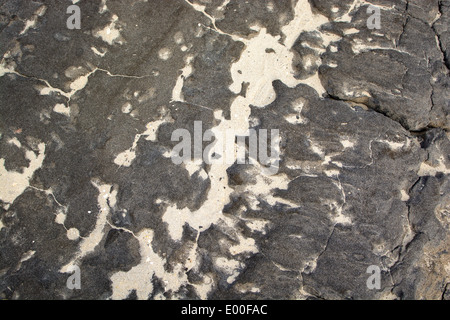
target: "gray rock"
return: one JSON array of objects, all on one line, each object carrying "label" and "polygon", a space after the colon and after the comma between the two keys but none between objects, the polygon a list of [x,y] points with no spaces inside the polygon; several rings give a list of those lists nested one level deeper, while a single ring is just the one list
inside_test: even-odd
[{"label": "gray rock", "polygon": [[[176,1],[93,1],[77,2],[81,12],[81,29],[67,29],[67,2],[3,1],[0,5],[0,295],[1,299],[449,299],[448,271],[450,236],[449,170],[450,166],[449,1],[375,0],[361,4],[357,1]],[[267,142],[280,148],[277,171],[267,176],[262,158],[251,161],[248,156],[254,146],[252,139],[245,139],[246,163],[209,164],[205,159],[177,165],[170,155],[180,141],[172,137],[180,129],[190,133],[190,150],[196,142],[204,150],[211,142],[196,140],[196,121],[202,121],[202,130],[253,129],[261,142],[263,130],[279,132],[279,142],[273,136]],[[369,3],[380,9],[380,29],[368,29]],[[79,267],[81,289],[67,285],[69,277],[79,275],[71,267]]]}]

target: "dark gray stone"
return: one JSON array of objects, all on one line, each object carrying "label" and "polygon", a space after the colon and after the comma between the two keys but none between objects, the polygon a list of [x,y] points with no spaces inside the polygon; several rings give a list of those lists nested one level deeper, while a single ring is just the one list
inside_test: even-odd
[{"label": "dark gray stone", "polygon": [[[449,299],[450,177],[449,1],[375,0],[359,5],[357,1],[298,1],[263,1],[176,0],[164,1],[80,1],[81,30],[66,28],[68,1],[0,1],[0,299]],[[220,129],[222,125],[241,126],[242,116],[251,130],[279,130],[280,159],[277,174],[265,177],[258,164],[174,164],[169,154],[179,141],[172,141],[172,132],[184,128],[194,138],[194,121],[202,121],[202,131]],[[369,3],[381,9],[381,29],[367,29]],[[79,266],[82,289],[68,288],[69,266]],[[368,287],[368,268],[375,266],[380,269],[380,288]],[[242,91],[231,90],[232,83]],[[202,140],[203,150],[210,143]]]}]

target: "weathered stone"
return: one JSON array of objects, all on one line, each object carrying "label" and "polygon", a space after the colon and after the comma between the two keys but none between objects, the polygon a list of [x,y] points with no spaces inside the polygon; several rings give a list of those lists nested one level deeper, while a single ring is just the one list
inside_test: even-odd
[{"label": "weathered stone", "polygon": [[[449,177],[450,159],[449,1],[388,0],[358,1],[220,1],[186,0],[121,2],[98,0],[77,2],[82,14],[81,29],[67,29],[67,2],[4,1],[0,6],[0,299],[448,299],[450,227]],[[267,155],[273,163],[265,163],[258,153],[254,159],[252,137],[231,142],[245,150],[244,161],[209,163],[202,152],[211,146],[208,133],[223,134],[228,130],[241,137],[252,131],[263,142],[262,134],[267,130]],[[181,141],[175,132],[189,132],[187,152],[192,151],[191,160],[177,165],[170,157]],[[380,9],[380,29],[368,28],[369,4]],[[81,289],[73,289],[66,284],[74,266],[80,267]],[[371,270],[380,270],[379,287],[370,287]],[[279,159],[269,152],[272,145],[279,146]],[[216,153],[224,160],[235,153],[221,151]]]}]

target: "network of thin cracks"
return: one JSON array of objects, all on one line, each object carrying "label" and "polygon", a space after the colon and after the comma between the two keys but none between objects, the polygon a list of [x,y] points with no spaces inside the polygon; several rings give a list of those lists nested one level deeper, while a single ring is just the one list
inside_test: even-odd
[{"label": "network of thin cracks", "polygon": [[[401,249],[398,254],[398,259],[390,268],[386,268],[390,277],[392,286],[391,293],[395,288],[395,284],[391,273],[391,269],[401,262],[401,259],[407,251],[410,243],[414,241],[419,233],[414,231],[409,218],[410,214],[410,204],[407,202],[408,213],[406,218],[411,229],[415,234],[410,241],[395,248],[391,252]],[[56,92],[67,98],[67,106],[69,106],[73,95],[84,88],[84,87],[79,90],[74,90],[69,93],[54,87],[46,80],[32,76],[22,74],[14,70],[8,70],[7,73],[14,74],[21,77],[38,81],[44,83],[51,91]],[[189,0],[184,0],[196,10],[202,12],[210,21],[213,28],[200,24],[204,27],[217,33],[231,37],[235,41],[240,41],[246,43],[246,40],[238,36],[226,33],[219,29],[216,25],[215,18],[210,15],[203,10],[197,10]],[[114,74],[107,70],[97,67],[84,76],[89,77],[97,72],[102,72],[111,77],[127,78],[134,79],[141,79],[151,77],[151,75],[145,75],[141,76],[133,75]],[[449,63],[446,58],[441,39],[435,28],[435,24],[438,18],[432,23],[432,28],[435,33],[438,40],[440,50],[443,56],[444,63],[449,69]],[[67,207],[61,204],[56,198],[52,190],[44,190],[30,185],[29,187],[33,189],[44,193],[51,196],[57,205],[67,211]],[[333,226],[322,251],[317,256],[316,261],[325,253],[328,248],[330,240],[334,234],[337,223]],[[123,231],[128,233],[138,240],[134,232],[124,227],[120,227],[116,226],[107,219],[106,223],[113,229]],[[403,35],[410,16],[408,12],[409,1],[407,1],[405,13],[406,12],[407,16],[403,25],[403,30],[399,37],[398,44]],[[374,161],[373,157],[372,144],[374,140],[370,140],[369,146],[371,162],[363,167],[370,166]],[[343,198],[343,202],[342,206],[344,206],[346,201],[345,197],[345,193],[338,175],[336,178],[340,186]],[[421,180],[418,178],[409,189],[408,194],[411,194],[413,187]],[[346,102],[350,102],[330,95],[327,96],[329,98]],[[449,284],[448,282],[444,288],[442,295],[443,300]],[[442,16],[442,1],[439,1],[439,11]],[[199,105],[193,105],[213,111],[212,109]],[[374,110],[397,122],[388,115]],[[322,297],[309,293],[307,293],[318,298]],[[4,57],[0,63],[4,65]],[[66,226],[63,223],[63,227],[67,230]],[[400,123],[406,130],[410,131],[404,126]],[[279,266],[271,260],[278,268]],[[302,271],[299,275],[301,278]],[[369,105],[368,107],[373,110]]]},{"label": "network of thin cracks", "polygon": [[[67,99],[66,103],[66,107],[70,107],[70,103],[72,99],[72,96],[81,91],[86,87],[79,89],[75,89],[70,92],[66,92],[61,89],[53,87],[47,80],[43,79],[33,76],[27,75],[20,73],[15,70],[8,69],[5,73],[9,74],[13,74],[27,79],[31,79],[40,82],[44,83],[48,89],[59,94]],[[95,67],[94,69],[82,77],[87,77],[88,79],[97,72],[102,72],[106,74],[111,77],[125,78],[132,79],[140,79],[153,77],[153,75],[144,75],[140,76],[134,75],[114,74],[107,70],[99,67]],[[5,65],[5,58],[3,57],[0,65]]]}]

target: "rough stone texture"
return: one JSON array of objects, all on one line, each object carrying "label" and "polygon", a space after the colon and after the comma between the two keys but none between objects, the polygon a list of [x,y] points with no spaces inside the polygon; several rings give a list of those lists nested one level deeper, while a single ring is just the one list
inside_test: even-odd
[{"label": "rough stone texture", "polygon": [[[449,139],[450,119],[450,1],[395,0],[347,1],[314,0],[282,1],[199,0],[141,1],[86,0],[74,1],[81,8],[81,29],[66,28],[68,1],[0,0],[0,299],[449,299],[450,267],[450,143]],[[178,142],[170,139],[175,129],[187,129],[194,137],[194,121],[202,121],[203,130],[231,128],[279,130],[279,167],[275,175],[265,175],[260,163],[220,165],[201,163],[174,164],[169,154]],[[381,288],[370,289],[366,284],[369,265],[381,268]],[[381,29],[368,29],[368,5],[381,9]],[[72,273],[70,266],[80,267],[81,289],[69,289],[66,284]]]}]

